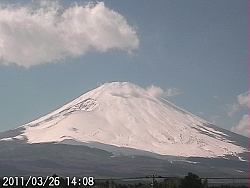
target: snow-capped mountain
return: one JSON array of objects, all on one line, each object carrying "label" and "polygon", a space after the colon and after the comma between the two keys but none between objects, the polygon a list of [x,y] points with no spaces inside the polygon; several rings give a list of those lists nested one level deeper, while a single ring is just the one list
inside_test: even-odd
[{"label": "snow-capped mountain", "polygon": [[126,82],[112,82],[100,86],[86,93],[58,109],[38,119],[20,127],[22,130],[20,134],[14,136],[0,139],[3,140],[11,140],[16,139],[25,140],[29,143],[62,142],[70,139],[79,143],[87,144],[98,143],[112,146],[130,148],[149,152],[162,155],[180,156],[187,157],[207,157],[211,158],[229,155],[238,157],[240,153],[247,152],[247,147],[239,144],[235,139],[240,136],[215,126],[163,99],[159,99],[152,96],[145,90],[136,85]]}]

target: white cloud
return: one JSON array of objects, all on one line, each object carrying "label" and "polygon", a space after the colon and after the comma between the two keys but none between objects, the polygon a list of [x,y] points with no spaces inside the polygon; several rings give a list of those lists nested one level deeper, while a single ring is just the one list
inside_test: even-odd
[{"label": "white cloud", "polygon": [[204,112],[200,111],[198,112],[197,113],[197,114],[202,115],[204,115]]},{"label": "white cloud", "polygon": [[238,111],[238,110],[240,106],[238,104],[234,103],[232,104],[226,104],[227,114],[229,117],[233,117],[232,116],[236,111]]},{"label": "white cloud", "polygon": [[178,95],[182,93],[182,92],[178,90],[180,89],[174,88],[170,88],[165,91],[159,87],[152,85],[146,89],[149,95],[153,96],[157,98],[166,97],[170,97]]},{"label": "white cloud", "polygon": [[211,97],[214,97],[212,98],[219,99],[219,96],[215,95]]},{"label": "white cloud", "polygon": [[239,104],[244,107],[248,107],[249,105],[249,91],[244,93],[243,93],[237,96]]},{"label": "white cloud", "polygon": [[164,91],[159,87],[152,85],[146,89],[149,95],[153,96],[157,98],[165,96],[164,95]]},{"label": "white cloud", "polygon": [[220,117],[216,115],[212,116],[211,117],[211,123],[215,125],[218,125],[220,121]]},{"label": "white cloud", "polygon": [[226,104],[227,115],[231,117],[232,117],[232,115],[236,112],[242,108],[240,107],[248,107],[249,105],[248,106],[249,98],[248,100],[249,96],[249,91],[246,92],[241,94],[237,96],[238,100],[236,104],[236,102],[232,104]]},{"label": "white cloud", "polygon": [[249,127],[249,117],[248,115],[244,115],[242,119],[240,121],[238,125],[232,127],[231,130],[232,131],[236,133],[240,134],[244,136],[249,137],[250,130]]},{"label": "white cloud", "polygon": [[166,97],[170,97],[178,95],[182,93],[181,90],[180,92],[178,88],[170,88],[165,91],[165,95]]},{"label": "white cloud", "polygon": [[107,8],[102,1],[95,4],[91,3],[82,6],[75,4],[68,8],[64,9],[54,1],[41,1],[40,5],[36,8],[29,6],[0,5],[0,56],[2,63],[6,65],[14,63],[20,66],[28,67],[49,62],[56,62],[67,57],[80,57],[90,51],[105,52],[111,49],[118,49],[130,52],[138,47],[139,43],[135,28],[128,25],[124,17],[116,12]]}]

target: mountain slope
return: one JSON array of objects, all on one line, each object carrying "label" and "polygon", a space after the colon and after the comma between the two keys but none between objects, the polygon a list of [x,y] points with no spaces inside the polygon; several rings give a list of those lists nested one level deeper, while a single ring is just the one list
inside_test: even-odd
[{"label": "mountain slope", "polygon": [[53,112],[20,127],[22,130],[20,134],[15,136],[0,139],[3,140],[11,140],[16,139],[25,140],[29,143],[56,142],[61,142],[70,139],[80,143],[97,143],[114,146],[130,148],[146,151],[162,155],[180,156],[187,157],[216,157],[230,155],[237,157],[240,153],[248,152],[246,146],[238,144],[237,140],[243,137],[229,132],[212,125],[198,117],[178,107],[163,99],[158,99],[148,94],[147,91],[131,83],[125,82],[113,82],[107,83],[99,87],[84,94],[76,99]]}]

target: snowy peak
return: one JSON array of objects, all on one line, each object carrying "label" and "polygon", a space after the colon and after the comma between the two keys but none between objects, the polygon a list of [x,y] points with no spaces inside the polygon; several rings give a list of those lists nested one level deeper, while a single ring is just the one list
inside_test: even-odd
[{"label": "snowy peak", "polygon": [[111,94],[115,94],[127,96],[148,96],[147,92],[143,89],[136,85],[128,82],[110,82],[112,83],[108,83],[104,84],[104,86],[105,92],[109,92]]},{"label": "snowy peak", "polygon": [[109,83],[106,83],[84,94],[72,101],[53,112],[34,121],[27,125],[31,125],[36,122],[46,122],[55,118],[63,116],[67,116],[76,112],[80,110],[86,111],[90,111],[95,109],[99,104],[98,100],[103,102],[101,103],[109,103],[115,98],[123,98],[125,99],[131,97],[139,97],[139,96],[148,98],[150,97],[145,90],[134,84],[127,82],[113,82]]},{"label": "snowy peak", "polygon": [[53,112],[22,126],[25,130],[19,135],[14,138],[25,139],[30,143],[51,142],[60,142],[69,139],[82,143],[99,143],[107,145],[137,149],[163,155],[209,157],[215,157],[227,155],[231,155],[235,156],[246,151],[246,148],[237,145],[229,138],[230,136],[222,131],[217,130],[215,127],[207,126],[207,122],[163,99],[158,99],[149,95],[147,91],[134,84],[127,82],[112,82],[100,86],[84,94]]},{"label": "snowy peak", "polygon": [[106,83],[95,89],[87,93],[91,95],[90,97],[96,99],[102,97],[102,95],[107,96],[107,95],[127,98],[130,97],[147,97],[145,98],[152,97],[148,95],[147,91],[140,87],[134,84],[127,82],[112,82],[110,83]]}]

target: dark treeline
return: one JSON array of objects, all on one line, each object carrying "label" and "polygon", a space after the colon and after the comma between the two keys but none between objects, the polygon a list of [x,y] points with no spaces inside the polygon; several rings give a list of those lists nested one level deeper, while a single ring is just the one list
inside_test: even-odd
[{"label": "dark treeline", "polygon": [[196,175],[189,172],[188,175],[183,178],[171,178],[159,179],[155,177],[151,179],[155,181],[149,182],[141,181],[141,182],[130,184],[132,183],[122,183],[118,181],[112,180],[97,180],[92,181],[92,179],[84,181],[79,179],[70,179],[59,177],[55,174],[48,179],[45,184],[45,179],[36,179],[35,177],[28,182],[28,179],[13,178],[7,177],[10,179],[4,178],[0,179],[0,187],[14,187],[18,188],[19,187],[36,188],[41,187],[48,188],[55,187],[59,188],[68,187],[72,187],[78,188],[82,187],[105,188],[209,188],[247,188],[247,186],[241,185],[229,185],[209,186],[207,179],[203,180]]}]

